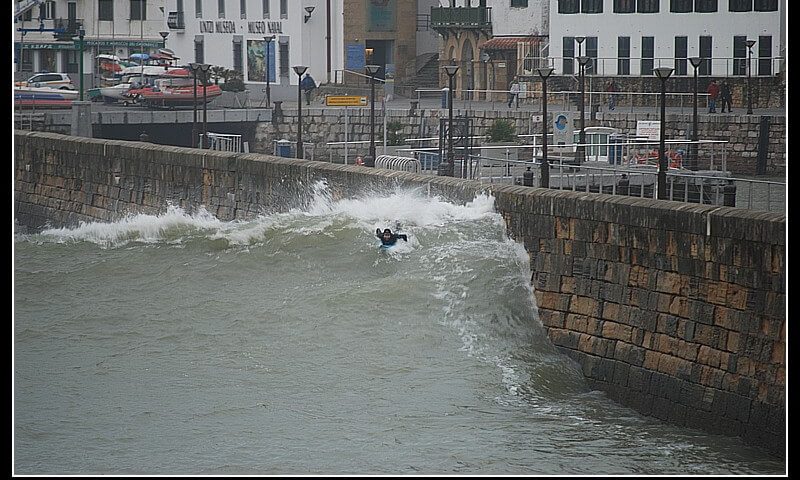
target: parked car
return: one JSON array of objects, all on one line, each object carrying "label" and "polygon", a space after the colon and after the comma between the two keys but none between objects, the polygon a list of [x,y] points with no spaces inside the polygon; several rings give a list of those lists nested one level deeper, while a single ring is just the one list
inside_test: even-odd
[{"label": "parked car", "polygon": [[16,86],[37,87],[46,87],[60,89],[76,90],[76,88],[68,74],[62,73],[54,73],[45,72],[35,74],[23,82],[17,82]]}]

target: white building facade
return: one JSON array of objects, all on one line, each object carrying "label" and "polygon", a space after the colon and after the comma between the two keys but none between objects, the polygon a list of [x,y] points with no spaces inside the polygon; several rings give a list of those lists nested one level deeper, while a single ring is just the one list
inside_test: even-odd
[{"label": "white building facade", "polygon": [[[550,7],[549,54],[556,74],[573,74],[577,72],[575,57],[582,55],[592,58],[586,72],[609,76],[635,76],[652,75],[653,68],[662,67],[675,68],[674,75],[693,75],[693,68],[688,60],[691,56],[703,58],[697,74],[711,76],[746,76],[749,55],[753,76],[777,75],[782,71],[785,40],[786,3],[781,0],[553,0]],[[748,40],[755,41],[751,49],[747,47]],[[585,38],[580,44],[576,38]]]},{"label": "white building facade", "polygon": [[167,21],[165,26],[170,33],[166,43],[184,63],[204,63],[242,72],[245,84],[266,84],[268,70],[270,84],[285,85],[297,85],[298,78],[292,67],[299,65],[308,67],[307,71],[319,84],[328,81],[335,71],[342,68],[343,56],[340,46],[342,42],[342,0],[166,0]]}]

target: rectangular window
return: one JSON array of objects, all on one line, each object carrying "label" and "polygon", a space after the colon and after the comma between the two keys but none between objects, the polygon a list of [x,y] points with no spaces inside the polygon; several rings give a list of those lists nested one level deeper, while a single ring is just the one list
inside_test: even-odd
[{"label": "rectangular window", "polygon": [[693,11],[693,0],[670,0],[670,12],[675,13],[689,13]]},{"label": "rectangular window", "polygon": [[130,20],[146,20],[146,0],[130,0]]},{"label": "rectangular window", "polygon": [[603,13],[603,0],[581,0],[581,13],[585,13],[589,14],[596,13]]},{"label": "rectangular window", "polygon": [[698,75],[711,75],[712,71],[712,66],[711,62],[712,56],[712,37],[708,36],[699,36],[699,57],[703,59],[698,70]]},{"label": "rectangular window", "polygon": [[675,36],[675,75],[683,76],[687,75],[687,65],[688,43],[688,37],[682,36]]},{"label": "rectangular window", "polygon": [[[288,9],[287,0],[280,0],[280,18],[284,19],[289,17],[288,16]],[[287,44],[287,48],[288,50],[288,46]]]},{"label": "rectangular window", "polygon": [[114,21],[113,0],[99,0],[98,5],[98,20],[105,21]]},{"label": "rectangular window", "polygon": [[659,13],[660,0],[638,0],[637,5],[637,9],[638,13]]},{"label": "rectangular window", "polygon": [[281,77],[289,77],[289,47],[288,43],[279,43],[279,72]]},{"label": "rectangular window", "polygon": [[247,14],[246,7],[247,0],[240,0],[240,17],[241,19],[245,19],[247,18]]},{"label": "rectangular window", "polygon": [[636,4],[635,0],[614,0],[613,5],[613,13],[634,13]]},{"label": "rectangular window", "polygon": [[748,12],[753,10],[753,0],[729,0],[729,12]]},{"label": "rectangular window", "polygon": [[243,74],[244,73],[243,66],[243,42],[241,36],[235,36],[233,39],[233,70],[234,70]]},{"label": "rectangular window", "polygon": [[266,19],[271,17],[270,16],[270,0],[262,0],[262,17]]},{"label": "rectangular window", "polygon": [[718,10],[717,4],[717,0],[695,0],[695,11],[699,13],[708,13],[717,12]]},{"label": "rectangular window", "polygon": [[511,7],[524,7],[522,8],[528,7],[528,0],[511,0]]},{"label": "rectangular window", "polygon": [[66,66],[64,71],[67,73],[79,73],[79,60],[78,58],[79,52],[75,50],[64,50],[62,58],[62,64]]},{"label": "rectangular window", "polygon": [[767,76],[772,74],[772,36],[759,36],[758,45],[758,76]]},{"label": "rectangular window", "polygon": [[562,37],[563,62],[562,69],[564,75],[570,75],[574,73],[575,42],[574,37]]},{"label": "rectangular window", "polygon": [[55,1],[49,0],[40,5],[40,19],[51,20],[56,18],[56,5]]},{"label": "rectangular window", "polygon": [[203,14],[202,1],[204,0],[195,0],[195,12],[196,18],[202,18]]},{"label": "rectangular window", "polygon": [[642,52],[641,56],[640,75],[652,75],[654,66],[654,37],[642,37]]},{"label": "rectangular window", "polygon": [[618,37],[618,56],[617,75],[630,75],[630,37]]},{"label": "rectangular window", "polygon": [[76,22],[77,18],[77,6],[76,2],[68,2],[67,6],[68,10],[68,23],[72,24]]},{"label": "rectangular window", "polygon": [[743,76],[747,76],[747,53],[748,55],[746,44],[747,36],[733,36],[733,75]]},{"label": "rectangular window", "polygon": [[26,49],[25,50],[23,46],[22,59],[22,66],[21,70],[27,72],[33,72],[33,51],[30,49]]},{"label": "rectangular window", "polygon": [[194,53],[195,63],[204,63],[204,37],[201,35],[196,35],[194,42]]},{"label": "rectangular window", "polygon": [[754,7],[755,11],[763,12],[778,11],[778,0],[755,0]]},{"label": "rectangular window", "polygon": [[580,0],[558,0],[558,14],[574,14],[579,13],[580,4]]},{"label": "rectangular window", "polygon": [[218,0],[218,18],[224,19],[225,17],[225,0]]},{"label": "rectangular window", "polygon": [[598,44],[597,37],[586,37],[585,44],[585,55],[591,59],[587,62],[584,68],[584,74],[595,74],[597,69]]}]

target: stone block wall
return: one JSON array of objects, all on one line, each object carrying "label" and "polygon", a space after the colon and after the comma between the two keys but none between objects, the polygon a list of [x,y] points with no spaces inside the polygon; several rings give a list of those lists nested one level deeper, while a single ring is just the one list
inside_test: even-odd
[{"label": "stone block wall", "polygon": [[506,223],[509,235],[524,245],[529,254],[538,314],[552,342],[580,365],[589,384],[608,393],[610,397],[641,412],[675,424],[740,437],[779,456],[785,452],[786,398],[786,216],[732,208],[505,185],[483,185],[475,181],[250,154],[234,154],[130,142],[68,137],[56,133],[15,133],[15,218],[20,227],[73,226],[82,221],[114,221],[129,213],[160,213],[172,202],[189,210],[200,205],[224,221],[303,206],[309,199],[309,185],[325,180],[334,199],[351,197],[365,191],[396,185],[416,187],[459,203],[471,200],[477,192],[490,191]]}]

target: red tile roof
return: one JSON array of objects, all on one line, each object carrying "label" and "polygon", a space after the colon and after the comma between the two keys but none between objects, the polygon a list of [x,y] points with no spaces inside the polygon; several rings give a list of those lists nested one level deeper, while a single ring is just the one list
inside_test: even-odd
[{"label": "red tile roof", "polygon": [[540,41],[539,37],[525,36],[511,36],[507,37],[495,37],[483,43],[480,47],[485,50],[516,50],[518,42],[531,43],[536,43]]}]

